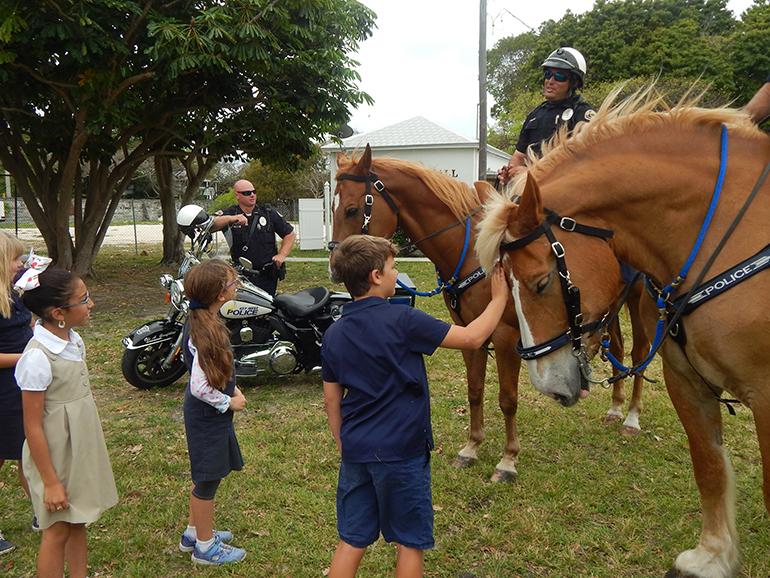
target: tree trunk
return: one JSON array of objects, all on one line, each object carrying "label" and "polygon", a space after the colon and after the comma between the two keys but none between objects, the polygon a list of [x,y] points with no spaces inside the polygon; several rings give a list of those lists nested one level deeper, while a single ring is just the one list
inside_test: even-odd
[{"label": "tree trunk", "polygon": [[[179,263],[184,258],[184,237],[180,231],[176,222],[176,208],[174,200],[172,160],[169,156],[156,155],[154,161],[163,221],[163,257],[160,263]],[[184,160],[187,183],[181,199],[180,207],[191,203],[200,187],[205,177],[216,164],[218,160],[205,157],[195,153],[190,153]]]}]

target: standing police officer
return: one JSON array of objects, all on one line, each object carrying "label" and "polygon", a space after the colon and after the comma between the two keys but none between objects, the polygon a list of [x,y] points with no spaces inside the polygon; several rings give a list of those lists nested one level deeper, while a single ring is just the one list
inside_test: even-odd
[{"label": "standing police officer", "polygon": [[582,96],[575,93],[576,89],[582,88],[587,68],[585,59],[579,51],[570,47],[562,47],[552,52],[542,64],[544,71],[544,81],[543,90],[546,100],[531,112],[524,123],[516,146],[516,150],[509,161],[508,165],[498,171],[500,181],[504,185],[514,176],[526,170],[527,149],[531,146],[536,153],[540,153],[542,142],[551,138],[562,125],[566,124],[571,131],[577,123],[589,120],[596,114],[592,106],[584,102]]},{"label": "standing police officer", "polygon": [[[293,246],[296,234],[293,227],[285,220],[283,216],[268,205],[257,205],[254,186],[248,180],[239,180],[233,186],[237,204],[222,211],[222,215],[215,218],[212,230],[216,231],[228,228],[227,235],[231,235],[230,251],[232,259],[236,264],[241,256],[251,260],[254,269],[259,269],[272,261],[275,267],[269,267],[257,276],[247,274],[252,282],[272,295],[276,293],[278,279],[285,277],[285,268],[282,267]],[[280,251],[276,250],[276,233],[282,240]]]}]

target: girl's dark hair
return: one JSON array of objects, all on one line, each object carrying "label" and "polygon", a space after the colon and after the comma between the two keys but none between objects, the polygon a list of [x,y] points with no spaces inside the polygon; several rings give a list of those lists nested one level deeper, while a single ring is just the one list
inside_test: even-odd
[{"label": "girl's dark hair", "polygon": [[[190,331],[190,339],[197,350],[199,363],[205,374],[211,387],[222,390],[233,375],[233,355],[229,341],[229,334],[223,322],[216,313],[206,308],[196,308],[189,311]],[[221,293],[225,290],[229,278],[237,276],[234,269],[224,261],[219,259],[210,259],[193,267],[184,277],[184,286],[187,297],[198,301],[207,306],[215,302]]]},{"label": "girl's dark hair", "polygon": [[68,304],[73,295],[78,277],[65,270],[57,269],[47,269],[39,274],[39,287],[25,291],[22,298],[25,306],[36,315],[46,321],[52,322],[51,312],[54,308],[63,306]]}]

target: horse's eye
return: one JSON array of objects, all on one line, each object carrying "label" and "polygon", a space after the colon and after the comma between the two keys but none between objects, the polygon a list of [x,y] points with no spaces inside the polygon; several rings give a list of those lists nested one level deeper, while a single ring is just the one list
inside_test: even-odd
[{"label": "horse's eye", "polygon": [[550,275],[546,275],[537,282],[535,289],[536,293],[539,294],[543,293],[548,286],[550,281]]},{"label": "horse's eye", "polygon": [[359,208],[355,207],[351,208],[346,209],[345,214],[346,218],[355,218],[359,213]]}]

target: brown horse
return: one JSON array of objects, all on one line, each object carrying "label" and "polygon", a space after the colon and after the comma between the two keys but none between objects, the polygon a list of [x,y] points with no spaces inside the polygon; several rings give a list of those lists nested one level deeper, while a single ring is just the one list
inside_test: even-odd
[{"label": "brown horse", "polygon": [[[667,576],[722,578],[734,577],[740,568],[738,540],[734,519],[734,486],[731,465],[722,443],[721,393],[728,392],[749,407],[753,414],[763,460],[764,503],[770,510],[770,362],[765,354],[770,344],[770,310],[764,305],[770,276],[759,266],[770,259],[758,255],[770,242],[770,184],[764,182],[742,218],[737,219],[770,158],[770,139],[754,127],[742,113],[728,109],[704,110],[684,102],[669,108],[649,90],[614,106],[607,100],[591,123],[583,123],[571,138],[558,137],[514,188],[521,196],[519,205],[501,197],[488,204],[477,243],[481,264],[490,265],[499,255],[511,282],[524,345],[531,346],[576,325],[567,318],[561,280],[565,277],[591,301],[581,307],[584,322],[601,315],[615,296],[619,259],[642,271],[656,288],[664,288],[679,276],[683,278],[658,305],[671,316],[675,297],[686,296],[687,303],[701,302],[704,295],[714,297],[680,318],[671,337],[663,340],[660,347],[667,390],[687,434],[703,512],[702,531],[698,546],[681,553]],[[568,405],[577,402],[584,379],[579,342],[527,363],[534,387]],[[660,313],[653,298],[641,303],[648,335],[655,334]],[[567,231],[545,223],[548,210],[584,227],[581,231]],[[722,190],[697,254],[694,250],[715,190]],[[613,231],[612,239],[602,238],[602,231]],[[691,261],[690,275],[684,274],[683,266]],[[723,126],[728,146],[721,145]],[[598,268],[605,268],[604,276],[595,275]],[[726,237],[721,253],[716,249]]]},{"label": "brown horse", "polygon": [[[443,283],[455,276],[460,286],[469,278],[478,280],[461,292],[443,291],[444,299],[454,322],[461,324],[470,322],[483,312],[491,298],[489,283],[479,271],[479,263],[475,253],[475,230],[470,233],[466,226],[473,227],[479,222],[480,193],[498,195],[487,183],[476,183],[476,191],[447,175],[408,161],[383,158],[373,160],[368,144],[361,158],[356,162],[339,152],[334,215],[333,243],[362,232],[364,225],[368,234],[390,238],[399,225],[411,239],[418,241],[419,248],[437,267]],[[520,450],[516,420],[520,358],[514,351],[519,335],[516,314],[512,302],[492,336],[499,377],[499,404],[504,416],[506,435],[503,457],[496,467],[491,479],[498,482],[513,480],[516,476],[515,460]],[[477,462],[477,451],[484,439],[483,399],[488,352],[484,350],[462,351],[466,365],[471,424],[468,441],[452,462],[458,468]],[[641,381],[635,386],[628,418],[623,430],[625,436],[639,431],[638,416],[641,411]],[[613,391],[613,404],[604,422],[618,421],[624,399],[622,382],[618,382]],[[622,356],[622,342],[618,337],[616,354]],[[333,250],[329,263],[333,267]],[[367,194],[371,203],[367,206]]]}]

